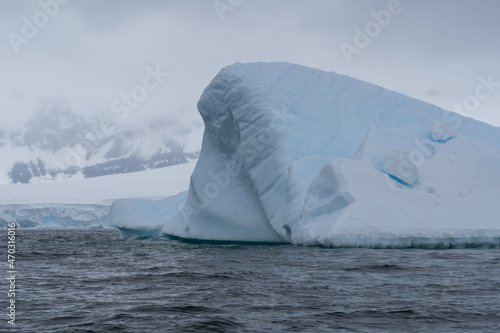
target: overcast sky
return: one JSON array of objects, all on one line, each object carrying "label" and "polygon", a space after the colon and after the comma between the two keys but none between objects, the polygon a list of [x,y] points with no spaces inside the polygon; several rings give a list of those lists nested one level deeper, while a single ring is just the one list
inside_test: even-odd
[{"label": "overcast sky", "polygon": [[[29,116],[42,101],[64,99],[79,114],[98,114],[116,117],[122,113],[113,113],[112,104],[123,94],[130,94],[134,87],[141,86],[149,70],[168,72],[168,76],[160,75],[158,82],[147,79],[147,97],[130,110],[130,115],[123,121],[138,122],[160,115],[191,128],[193,133],[202,133],[202,122],[196,108],[196,103],[204,88],[222,67],[236,62],[285,61],[348,75],[424,100],[451,111],[456,104],[469,103],[469,112],[464,114],[500,127],[500,82],[500,55],[500,1],[400,0],[349,1],[331,0],[88,0],[57,1],[0,0],[0,127],[11,126]],[[359,36],[359,30],[366,32],[368,28],[369,41]],[[377,24],[373,13],[381,13]],[[190,140],[199,140],[196,135]]]}]

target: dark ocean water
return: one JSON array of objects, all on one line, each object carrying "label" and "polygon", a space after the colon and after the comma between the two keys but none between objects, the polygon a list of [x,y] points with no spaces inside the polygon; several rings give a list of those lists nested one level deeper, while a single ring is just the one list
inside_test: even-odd
[{"label": "dark ocean water", "polygon": [[[60,229],[56,230],[17,229],[16,327],[7,324],[7,280],[2,278],[1,288],[3,311],[0,332],[500,332],[500,249],[452,249],[442,250],[420,249],[340,249],[297,247],[293,246],[190,244],[167,239],[140,239],[121,241],[117,230]],[[1,250],[7,254],[6,229],[1,231]],[[1,264],[3,276],[7,276],[8,265],[4,254],[5,264]]]}]

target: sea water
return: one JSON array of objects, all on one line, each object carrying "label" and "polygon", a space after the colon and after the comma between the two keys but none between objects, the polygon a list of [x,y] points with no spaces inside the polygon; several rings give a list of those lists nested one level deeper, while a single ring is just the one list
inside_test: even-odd
[{"label": "sea water", "polygon": [[[49,230],[17,229],[16,266],[16,326],[8,324],[8,281],[4,277],[1,287],[3,313],[0,328],[2,332],[308,332],[500,332],[500,248],[437,249],[377,249],[298,247],[290,245],[262,245],[189,243],[163,238],[139,238],[125,241],[119,239],[119,231],[112,229],[55,229]],[[5,261],[3,274],[7,276],[7,232],[4,228],[1,232],[1,243]]]}]

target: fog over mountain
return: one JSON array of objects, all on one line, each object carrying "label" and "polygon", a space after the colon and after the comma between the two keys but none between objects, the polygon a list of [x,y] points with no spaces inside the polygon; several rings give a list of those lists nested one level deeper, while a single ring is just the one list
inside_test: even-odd
[{"label": "fog over mountain", "polygon": [[[39,3],[51,4],[52,0],[15,1],[1,0],[0,33],[4,36],[0,43],[2,112],[10,117],[31,113],[39,99],[65,97],[72,103],[75,112],[108,112],[112,101],[141,83],[148,65],[160,64],[162,70],[171,74],[141,104],[135,116],[153,113],[175,113],[184,106],[184,116],[201,121],[196,111],[196,101],[203,89],[222,67],[237,62],[268,61],[287,61],[350,75],[447,107],[460,102],[474,90],[478,76],[492,74],[498,82],[500,75],[496,62],[500,47],[495,41],[499,31],[496,17],[499,7],[498,1],[482,1],[479,5],[469,1],[417,1],[401,0],[385,27],[375,30],[366,45],[357,45],[359,50],[348,63],[340,47],[341,42],[355,45],[356,27],[365,32],[375,20],[373,13],[389,10],[390,1],[280,0],[230,1],[226,0],[162,1],[157,0],[135,1],[57,1],[59,7],[55,14],[23,43],[13,45],[10,33],[23,37],[22,28],[43,10]],[[499,96],[492,102],[483,105],[477,113],[489,113],[487,105],[498,105]],[[227,7],[215,6],[223,2]]]},{"label": "fog over mountain", "polygon": [[59,180],[71,178],[94,177],[112,174],[133,172],[163,167],[187,162],[187,158],[197,158],[196,152],[186,152],[184,142],[186,136],[191,130],[165,118],[155,118],[148,123],[136,125],[113,122],[110,118],[91,116],[86,117],[72,113],[67,105],[59,100],[42,104],[32,117],[21,126],[0,132],[0,152],[3,156],[0,166],[0,182],[25,183],[41,181]]},{"label": "fog over mountain", "polygon": [[[204,89],[220,69],[236,62],[285,61],[355,77],[494,125],[500,126],[500,44],[495,42],[500,32],[497,17],[500,3],[493,0],[476,3],[464,0],[448,1],[373,0],[367,1],[319,0],[215,0],[171,1],[149,0],[142,1],[118,0],[99,1],[37,0],[18,1],[0,0],[0,108],[0,143],[2,147],[2,172],[8,172],[14,156],[25,163],[33,157],[22,149],[12,154],[6,147],[32,146],[55,154],[63,146],[85,145],[85,131],[99,130],[100,122],[107,118],[116,126],[115,143],[108,154],[113,154],[141,137],[141,154],[151,155],[175,142],[189,152],[200,151],[204,124],[195,106]],[[50,104],[64,105],[65,115],[43,110]],[[97,148],[91,147],[90,151],[103,149],[106,139]],[[150,129],[151,123],[154,128],[168,128],[164,131]],[[131,129],[135,133],[133,141],[130,136]]]}]

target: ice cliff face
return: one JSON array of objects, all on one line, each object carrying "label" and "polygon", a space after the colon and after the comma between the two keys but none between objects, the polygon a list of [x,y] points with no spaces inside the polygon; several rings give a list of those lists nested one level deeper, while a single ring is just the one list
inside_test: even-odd
[{"label": "ice cliff face", "polygon": [[[500,231],[500,227],[489,220],[500,218],[500,211],[485,198],[492,195],[499,198],[499,181],[488,179],[500,170],[500,129],[441,109],[437,107],[350,77],[286,63],[234,64],[221,70],[205,90],[197,105],[205,123],[203,144],[198,163],[191,177],[191,184],[185,205],[174,218],[162,220],[158,217],[129,223],[129,228],[147,229],[147,225],[163,225],[160,233],[194,239],[267,242],[288,242],[332,245],[364,239],[371,242],[398,237],[411,237],[414,228],[422,221],[426,221],[418,237],[436,237],[435,230],[447,229],[437,236],[453,237],[452,229],[484,229]],[[482,217],[490,219],[479,224],[463,219],[455,226],[452,221],[459,216],[452,211],[460,204],[469,216],[479,216],[485,208],[493,210]],[[475,198],[471,201],[461,201],[450,195],[450,190]],[[433,216],[427,208],[439,204],[442,199],[440,207]],[[139,212],[145,204],[130,202]],[[475,205],[485,199],[489,204],[481,208]],[[111,224],[121,217],[116,209]],[[446,181],[435,174],[446,173]],[[475,159],[475,163],[464,163],[470,158]]]},{"label": "ice cliff face", "polygon": [[77,227],[86,228],[108,227],[110,218],[109,211],[109,205],[89,204],[62,204],[52,205],[48,204],[30,205],[23,205],[12,204],[8,205],[0,205],[0,228],[6,228],[8,223],[15,221],[19,227],[28,228],[40,228],[38,229],[51,228]]}]

